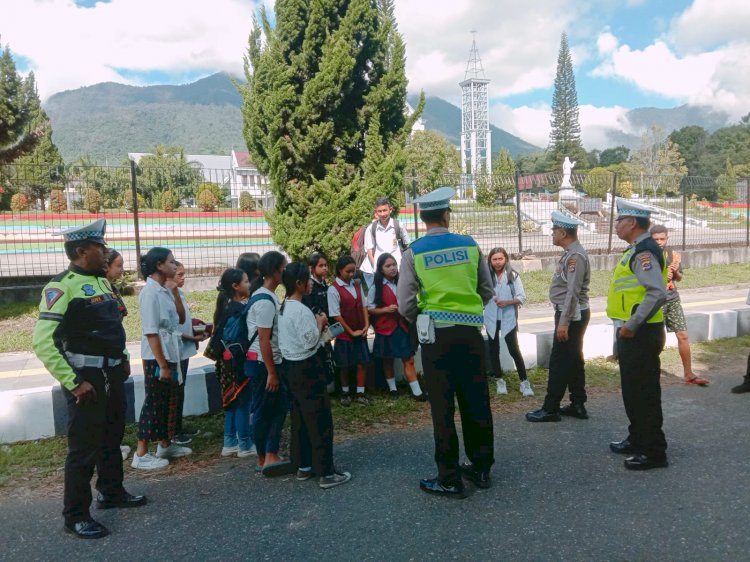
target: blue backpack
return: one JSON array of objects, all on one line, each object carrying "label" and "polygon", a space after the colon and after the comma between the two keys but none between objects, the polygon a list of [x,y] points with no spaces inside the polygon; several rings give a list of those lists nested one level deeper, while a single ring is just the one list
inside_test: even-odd
[{"label": "blue backpack", "polygon": [[271,302],[275,305],[275,300],[269,295],[265,293],[259,293],[252,296],[247,304],[234,314],[227,317],[220,329],[220,333],[215,341],[220,349],[213,350],[218,356],[222,356],[226,360],[233,360],[237,365],[242,365],[244,361],[248,350],[257,337],[258,331],[248,341],[247,314],[251,307],[256,303],[262,300],[267,300]]}]

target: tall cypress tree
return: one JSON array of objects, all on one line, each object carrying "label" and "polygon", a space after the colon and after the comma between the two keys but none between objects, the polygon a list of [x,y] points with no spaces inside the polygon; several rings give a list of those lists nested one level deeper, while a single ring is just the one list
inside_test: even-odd
[{"label": "tall cypress tree", "polygon": [[579,168],[586,165],[587,157],[581,141],[581,130],[579,122],[579,111],[575,81],[571,57],[566,33],[563,32],[558,55],[552,106],[552,117],[547,160],[548,166],[558,168],[562,163],[566,155],[573,161],[577,161]]},{"label": "tall cypress tree", "polygon": [[266,213],[274,240],[294,258],[302,258],[317,248],[333,257],[347,251],[353,232],[372,216],[373,203],[378,196],[388,196],[395,204],[404,184],[405,143],[424,102],[409,119],[404,113],[406,93],[405,49],[393,15],[393,0],[277,0],[275,7],[275,28],[263,10],[251,33],[245,62],[246,86],[239,87],[243,95],[244,134],[253,162],[268,176],[276,202],[276,208]]}]

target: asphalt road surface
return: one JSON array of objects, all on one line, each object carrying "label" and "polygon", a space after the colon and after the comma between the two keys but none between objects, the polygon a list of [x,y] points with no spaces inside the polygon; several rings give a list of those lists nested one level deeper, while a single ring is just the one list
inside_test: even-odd
[{"label": "asphalt road surface", "polygon": [[[607,442],[626,436],[626,420],[618,393],[607,394],[589,401],[590,421],[568,419],[556,424],[528,424],[520,413],[495,415],[496,462],[492,489],[476,491],[469,483],[470,497],[461,501],[431,497],[418,490],[418,478],[434,475],[431,430],[427,427],[348,441],[335,447],[337,465],[355,475],[351,483],[324,492],[313,481],[298,482],[291,478],[268,480],[253,473],[252,462],[224,461],[201,473],[161,479],[127,479],[126,484],[131,493],[148,493],[150,504],[140,509],[94,512],[113,533],[100,541],[83,541],[62,533],[61,497],[0,499],[1,560],[472,560],[750,560],[750,433],[748,429],[749,395],[730,395],[729,388],[740,381],[742,362],[733,362],[732,372],[711,369],[712,386],[705,388],[688,387],[672,380],[664,388],[665,429],[669,443],[670,468],[637,473],[624,470],[621,457],[608,452]],[[539,396],[528,403],[537,406]]]}]

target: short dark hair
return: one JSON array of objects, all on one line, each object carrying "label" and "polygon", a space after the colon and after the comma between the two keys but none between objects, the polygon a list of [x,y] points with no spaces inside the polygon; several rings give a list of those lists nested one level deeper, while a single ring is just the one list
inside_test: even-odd
[{"label": "short dark hair", "polygon": [[441,221],[444,214],[450,208],[443,208],[439,209],[420,210],[420,218],[423,222],[428,223],[436,223]]},{"label": "short dark hair", "polygon": [[155,247],[150,249],[147,253],[140,258],[141,266],[141,271],[144,278],[149,276],[158,271],[158,264],[166,262],[170,254],[172,254],[170,249],[162,247]]},{"label": "short dark hair", "polygon": [[391,204],[390,201],[388,197],[380,197],[376,199],[374,207],[376,208],[383,205],[388,205],[390,208]]},{"label": "short dark hair", "polygon": [[354,264],[356,263],[354,259],[351,255],[345,255],[338,258],[336,265],[336,275],[338,276],[343,269],[350,264]]},{"label": "short dark hair", "polygon": [[244,252],[238,258],[235,267],[241,269],[247,274],[248,278],[252,283],[259,275],[258,268],[258,263],[261,256],[255,252]]},{"label": "short dark hair", "polygon": [[77,240],[73,241],[65,241],[64,246],[65,253],[69,260],[72,261],[78,259],[77,251],[79,248],[84,249],[96,243],[90,240]]},{"label": "short dark hair", "polygon": [[300,261],[301,262],[293,262],[287,265],[282,275],[282,283],[285,288],[287,297],[295,293],[297,282],[307,282],[310,278],[309,266],[305,263]]},{"label": "short dark hair", "polygon": [[312,268],[316,267],[321,259],[325,259],[327,261],[326,255],[321,251],[316,251],[311,254],[308,259],[308,267]]},{"label": "short dark hair", "polygon": [[650,234],[655,234],[659,233],[668,234],[668,230],[664,225],[658,224],[654,224],[650,229]]},{"label": "short dark hair", "polygon": [[646,217],[635,216],[636,223],[641,229],[648,230],[650,226],[651,222],[650,223],[650,218]]}]

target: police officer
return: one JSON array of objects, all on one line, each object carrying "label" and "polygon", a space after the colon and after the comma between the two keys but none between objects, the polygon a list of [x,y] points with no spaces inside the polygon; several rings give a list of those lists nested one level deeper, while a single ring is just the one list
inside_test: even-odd
[{"label": "police officer", "polygon": [[630,244],[616,265],[608,292],[607,314],[613,321],[616,333],[623,401],[630,424],[628,437],[622,441],[610,443],[611,451],[628,455],[624,462],[626,469],[645,470],[667,466],[667,444],[662,428],[663,420],[661,404],[660,371],[660,355],[665,343],[665,337],[662,306],[666,300],[666,285],[667,269],[662,250],[649,234],[650,209],[637,203],[618,199],[615,229],[618,237]]},{"label": "police officer", "polygon": [[[450,212],[449,203],[456,191],[449,187],[442,187],[415,200],[420,205],[420,217],[427,227],[426,235],[411,244],[402,259],[398,289],[399,312],[410,322],[416,322],[422,349],[422,360],[434,427],[435,459],[438,469],[438,478],[420,480],[420,488],[427,493],[456,498],[466,498],[462,475],[480,488],[490,488],[490,468],[494,462],[492,418],[486,377],[480,366],[483,350],[482,328],[484,306],[494,295],[488,267],[475,241],[469,236],[449,233]],[[465,451],[470,462],[459,466],[458,438],[454,420],[456,397],[461,415]]]},{"label": "police officer", "polygon": [[[589,418],[584,405],[587,399],[585,387],[585,373],[583,353],[583,339],[590,317],[588,293],[590,281],[590,267],[588,255],[578,240],[577,233],[578,226],[584,224],[580,219],[555,211],[552,215],[552,242],[565,250],[559,260],[550,286],[549,297],[555,311],[555,333],[549,363],[549,375],[546,398],[541,409],[526,413],[526,419],[531,422],[558,422],[562,415],[583,419]],[[569,388],[571,403],[561,409],[560,403],[564,396],[566,388]]]},{"label": "police officer", "polygon": [[40,312],[33,336],[34,351],[50,373],[60,382],[68,404],[68,453],[65,465],[64,500],[64,529],[79,538],[95,539],[107,536],[108,529],[91,518],[90,511],[91,498],[90,480],[96,467],[98,475],[96,486],[98,491],[97,502],[99,508],[136,507],[146,504],[146,497],[128,494],[123,487],[123,473],[121,452],[119,446],[124,432],[125,412],[124,380],[129,376],[130,369],[125,344],[125,333],[120,318],[117,301],[103,272],[105,261],[105,218],[91,224],[63,231],[65,252],[71,263],[67,270],[53,278],[44,288],[39,308]]}]

